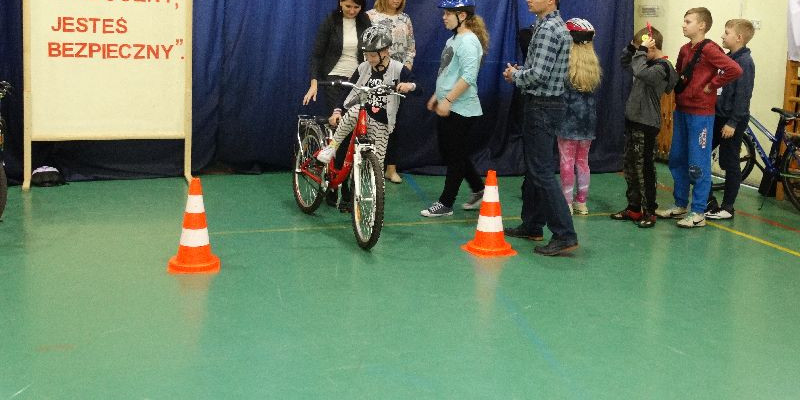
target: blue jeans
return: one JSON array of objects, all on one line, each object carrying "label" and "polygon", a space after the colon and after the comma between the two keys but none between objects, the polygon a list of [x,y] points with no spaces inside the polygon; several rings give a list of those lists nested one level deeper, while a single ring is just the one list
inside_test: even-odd
[{"label": "blue jeans", "polygon": [[567,241],[576,241],[577,239],[569,209],[559,183],[555,176],[554,149],[556,134],[561,128],[566,108],[562,97],[542,97],[526,95],[524,112],[523,139],[526,172],[523,184],[522,227],[526,232],[540,233],[545,225],[553,232],[553,239]]},{"label": "blue jeans", "polygon": [[704,214],[711,184],[711,157],[714,121],[714,115],[698,115],[690,114],[675,110],[674,115],[674,125],[672,141],[669,158],[669,166],[674,182],[674,189],[673,193],[675,205],[686,208],[689,203],[689,197],[690,185],[693,185],[691,211],[696,213]]}]

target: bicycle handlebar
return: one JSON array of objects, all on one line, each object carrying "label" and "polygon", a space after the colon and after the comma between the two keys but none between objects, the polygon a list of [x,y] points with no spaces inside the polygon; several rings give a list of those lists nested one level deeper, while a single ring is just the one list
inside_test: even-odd
[{"label": "bicycle handlebar", "polygon": [[319,81],[317,85],[330,86],[334,87],[337,86],[350,87],[364,94],[368,94],[373,93],[379,96],[388,95],[392,95],[404,98],[407,96],[399,92],[392,86],[380,84],[372,87],[364,86],[359,86],[348,81],[337,80],[339,81]]}]

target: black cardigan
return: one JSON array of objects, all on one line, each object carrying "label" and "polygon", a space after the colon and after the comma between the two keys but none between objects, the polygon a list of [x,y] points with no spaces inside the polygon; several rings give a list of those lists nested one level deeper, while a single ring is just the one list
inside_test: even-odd
[{"label": "black cardigan", "polygon": [[[310,58],[311,64],[310,73],[312,79],[323,80],[330,73],[341,57],[343,49],[343,17],[341,12],[337,11],[332,14],[323,22],[318,31],[313,50]],[[363,52],[361,51],[362,41],[362,34],[371,24],[369,17],[364,13],[359,13],[356,19],[356,25],[358,40],[358,51],[357,58],[359,62],[363,61]]]}]

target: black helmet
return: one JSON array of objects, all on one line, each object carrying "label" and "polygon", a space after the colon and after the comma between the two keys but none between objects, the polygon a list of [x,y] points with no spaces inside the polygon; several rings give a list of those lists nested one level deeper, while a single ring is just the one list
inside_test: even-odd
[{"label": "black helmet", "polygon": [[391,46],[392,44],[392,40],[391,33],[387,27],[380,25],[368,27],[363,33],[362,38],[363,43],[361,49],[362,51],[369,52],[378,52]]}]

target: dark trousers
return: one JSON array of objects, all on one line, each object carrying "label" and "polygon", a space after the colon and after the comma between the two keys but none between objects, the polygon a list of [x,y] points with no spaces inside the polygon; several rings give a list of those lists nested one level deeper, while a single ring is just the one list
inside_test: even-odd
[{"label": "dark trousers", "polygon": [[[324,86],[324,92],[328,116],[332,114],[334,108],[341,107],[344,99],[350,88],[341,86]],[[352,134],[351,131],[337,149],[335,154],[334,165],[337,168],[342,168]],[[348,179],[341,184],[342,194],[342,198],[346,201],[350,201],[351,193],[349,189]],[[349,77],[331,75],[326,76],[327,81],[349,80]],[[343,115],[348,110],[342,110]]]},{"label": "dark trousers", "polygon": [[656,200],[656,175],[654,161],[656,138],[659,132],[658,128],[646,126],[626,121],[625,130],[625,140],[623,172],[627,185],[626,195],[629,209],[637,211],[643,209],[652,215],[658,207]]},{"label": "dark trousers", "polygon": [[[712,145],[712,149],[719,146],[718,157],[720,166],[725,172],[724,194],[721,206],[726,209],[733,210],[733,205],[737,197],[742,178],[741,179],[740,151],[743,139],[744,131],[746,130],[749,119],[746,119],[737,126],[732,137],[728,138],[721,138],[721,132],[727,119],[715,116]],[[711,189],[708,196],[709,202],[716,200]]]},{"label": "dark trousers", "polygon": [[459,190],[462,180],[466,180],[473,192],[478,192],[484,189],[484,183],[474,167],[471,157],[475,150],[476,142],[472,134],[471,129],[478,117],[467,117],[451,112],[448,117],[439,117],[437,121],[438,142],[440,153],[447,167],[444,188],[439,198],[439,202],[448,207],[452,208]]},{"label": "dark trousers", "polygon": [[569,209],[559,183],[555,176],[554,157],[554,149],[556,134],[561,128],[566,109],[562,96],[544,97],[526,95],[525,100],[523,131],[523,141],[526,172],[523,184],[522,228],[531,233],[540,233],[545,225],[553,232],[553,239],[570,241],[577,239]]}]

